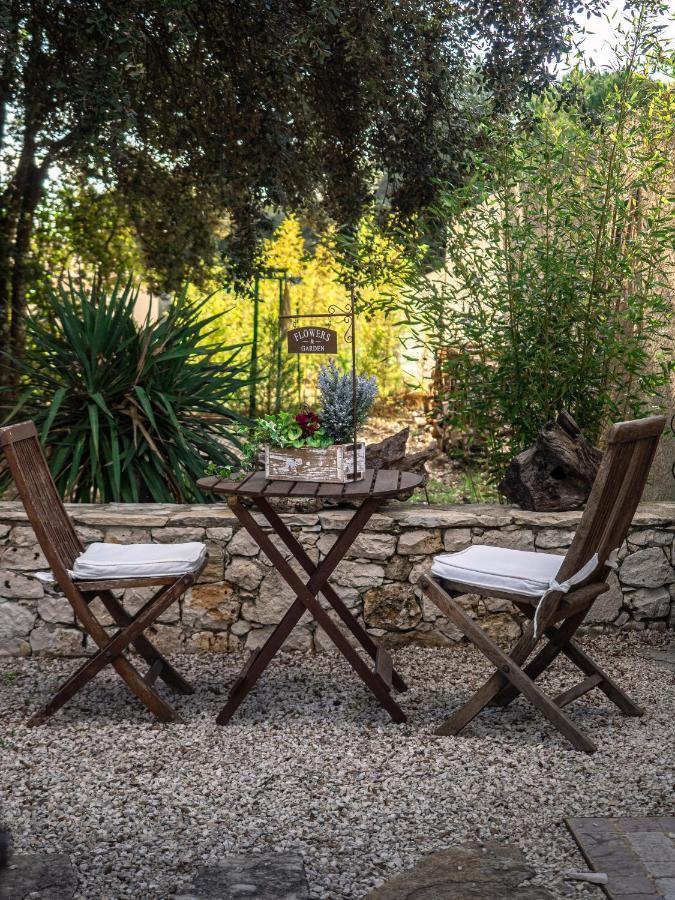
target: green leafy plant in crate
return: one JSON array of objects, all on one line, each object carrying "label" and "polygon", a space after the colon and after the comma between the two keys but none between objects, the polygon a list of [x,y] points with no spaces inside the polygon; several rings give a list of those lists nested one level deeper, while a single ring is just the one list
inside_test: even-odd
[{"label": "green leafy plant in crate", "polygon": [[109,293],[70,283],[50,293],[51,319],[28,318],[28,349],[23,360],[14,362],[21,367],[23,382],[20,398],[9,417],[11,421],[31,418],[36,422],[58,490],[65,499],[87,502],[191,501],[205,499],[196,486],[207,458],[225,466],[234,462],[240,442],[235,426],[244,420],[229,405],[237,390],[247,384],[245,361],[238,359],[243,345],[221,346],[210,343],[212,318],[202,318],[201,304],[188,302],[186,289],[179,293],[164,316],[137,324],[133,316],[138,294],[131,280],[118,280]]}]

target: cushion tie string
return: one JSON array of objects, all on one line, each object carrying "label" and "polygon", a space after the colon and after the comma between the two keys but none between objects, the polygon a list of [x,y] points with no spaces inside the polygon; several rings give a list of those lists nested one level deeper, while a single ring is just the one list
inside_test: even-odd
[{"label": "cushion tie string", "polygon": [[[537,604],[533,621],[535,638],[540,638],[542,631],[542,615],[545,602],[550,595],[557,593],[567,594],[571,588],[587,579],[598,567],[600,561],[596,552],[577,572],[562,582],[558,582],[555,577],[551,579],[547,588]],[[618,554],[618,547],[610,552],[603,565],[615,571],[618,567],[617,558]]]}]

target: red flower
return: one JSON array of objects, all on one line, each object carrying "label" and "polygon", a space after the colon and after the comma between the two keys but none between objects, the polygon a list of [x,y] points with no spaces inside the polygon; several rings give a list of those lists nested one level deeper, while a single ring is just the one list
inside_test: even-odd
[{"label": "red flower", "polygon": [[302,430],[303,437],[311,437],[320,427],[320,422],[319,418],[315,413],[308,409],[306,409],[296,415],[295,420],[300,426]]}]

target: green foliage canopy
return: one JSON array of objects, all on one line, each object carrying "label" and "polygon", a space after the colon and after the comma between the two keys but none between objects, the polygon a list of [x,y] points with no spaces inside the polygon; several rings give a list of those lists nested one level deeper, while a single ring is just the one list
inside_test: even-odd
[{"label": "green foliage canopy", "polygon": [[0,335],[16,356],[23,345],[27,266],[35,215],[48,172],[75,170],[115,186],[127,204],[150,268],[158,273],[158,287],[176,287],[191,267],[217,250],[218,226],[226,212],[230,253],[239,272],[249,272],[269,208],[319,209],[340,224],[354,224],[385,172],[387,201],[407,215],[433,203],[436,179],[457,182],[465,149],[477,139],[476,121],[495,104],[503,107],[548,79],[547,62],[561,52],[573,9],[598,7],[602,0],[499,0],[382,0],[376,3],[317,0],[309,5],[291,0],[240,0],[236,4],[196,0],[8,0],[0,5],[0,152],[3,162],[0,190]]}]

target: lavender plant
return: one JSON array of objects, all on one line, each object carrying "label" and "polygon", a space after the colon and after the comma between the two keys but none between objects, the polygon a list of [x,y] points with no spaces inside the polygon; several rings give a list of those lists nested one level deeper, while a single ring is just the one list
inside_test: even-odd
[{"label": "lavender plant", "polygon": [[[323,430],[333,438],[336,443],[349,443],[353,437],[353,388],[351,374],[340,374],[334,360],[330,360],[329,364],[321,367],[318,378],[320,401],[319,416]],[[375,377],[358,376],[356,394],[356,421],[359,428],[366,422],[377,393],[377,381]]]}]

